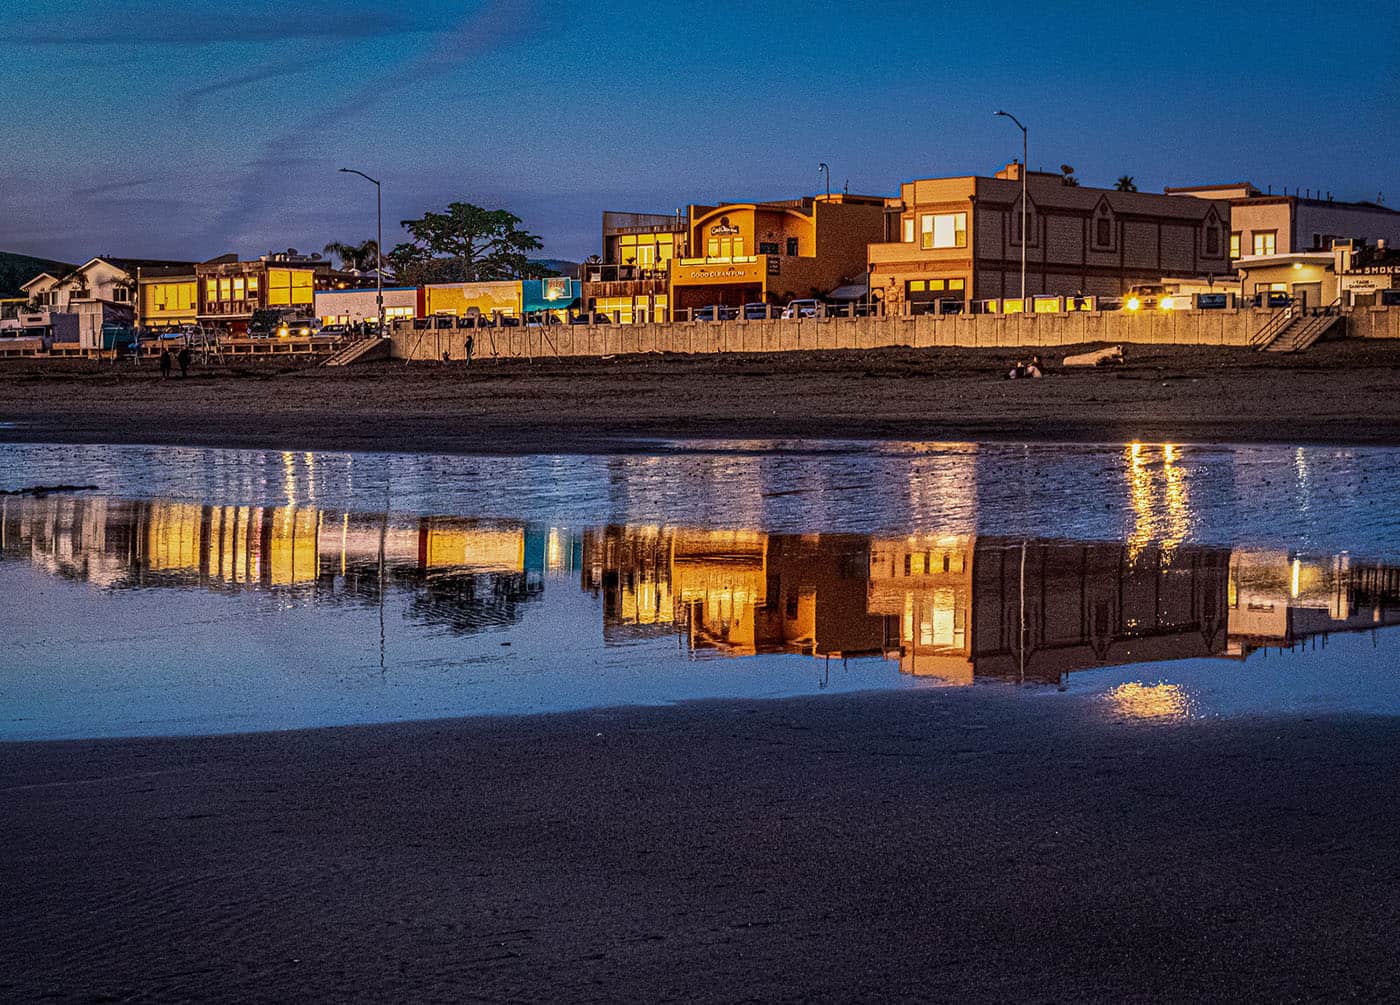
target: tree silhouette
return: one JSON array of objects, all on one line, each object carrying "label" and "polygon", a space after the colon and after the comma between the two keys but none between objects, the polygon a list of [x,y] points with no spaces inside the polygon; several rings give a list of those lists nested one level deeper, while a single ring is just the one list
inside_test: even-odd
[{"label": "tree silhouette", "polygon": [[426,212],[421,219],[400,221],[413,240],[398,245],[387,256],[399,280],[415,285],[436,282],[474,282],[538,277],[544,270],[529,261],[527,253],[542,248],[539,237],[519,228],[520,218],[505,210],[487,210],[465,202],[453,202],[444,213]]},{"label": "tree silhouette", "polygon": [[1060,168],[1062,176],[1062,184],[1067,187],[1079,187],[1079,180],[1074,176],[1074,167],[1063,163]]},{"label": "tree silhouette", "polygon": [[1137,192],[1138,190],[1133,176],[1124,175],[1119,177],[1115,184],[1115,190],[1122,192]]}]

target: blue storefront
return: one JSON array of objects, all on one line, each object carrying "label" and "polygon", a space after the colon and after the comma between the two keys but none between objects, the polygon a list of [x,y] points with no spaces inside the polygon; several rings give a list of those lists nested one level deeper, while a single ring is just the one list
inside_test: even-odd
[{"label": "blue storefront", "polygon": [[[522,279],[522,312],[527,315],[543,311],[564,312],[578,309],[581,292],[581,284],[579,280],[566,278]],[[561,312],[560,319],[566,321]]]}]

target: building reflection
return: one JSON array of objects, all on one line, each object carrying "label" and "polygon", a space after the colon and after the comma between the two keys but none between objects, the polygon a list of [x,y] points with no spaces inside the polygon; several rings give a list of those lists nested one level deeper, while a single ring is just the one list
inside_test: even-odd
[{"label": "building reflection", "polygon": [[[965,685],[984,678],[1055,682],[1082,669],[1203,657],[1241,659],[1262,648],[1296,646],[1327,635],[1400,623],[1400,568],[1356,561],[1348,554],[1318,558],[1283,552],[1186,544],[1186,510],[1154,531],[1128,534],[1122,543],[1023,540],[970,534],[771,534],[754,530],[710,530],[652,525],[612,525],[577,532],[518,522],[329,511],[307,506],[249,507],[75,496],[0,498],[0,560],[23,561],[50,574],[108,589],[191,588],[220,592],[280,591],[311,602],[380,605],[388,593],[402,593],[409,618],[459,634],[514,624],[550,590],[580,588],[598,598],[605,645],[671,637],[692,652],[739,656],[766,653],[885,658],[906,674]],[[1125,707],[1171,709],[1180,698],[1168,691],[1126,690],[1119,696]],[[1171,458],[1164,455],[1157,468],[1168,496],[1185,498],[1186,487],[1172,485]]]}]

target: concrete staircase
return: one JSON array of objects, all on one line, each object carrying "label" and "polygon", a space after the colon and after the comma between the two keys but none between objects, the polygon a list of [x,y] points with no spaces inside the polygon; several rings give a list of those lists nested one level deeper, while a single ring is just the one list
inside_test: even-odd
[{"label": "concrete staircase", "polygon": [[1304,351],[1323,338],[1345,336],[1346,320],[1334,304],[1328,307],[1311,311],[1281,312],[1256,334],[1253,344],[1256,350],[1268,352],[1289,353]]},{"label": "concrete staircase", "polygon": [[390,340],[386,338],[365,338],[350,342],[339,349],[324,362],[324,366],[346,366],[356,363],[389,358],[390,352]]}]

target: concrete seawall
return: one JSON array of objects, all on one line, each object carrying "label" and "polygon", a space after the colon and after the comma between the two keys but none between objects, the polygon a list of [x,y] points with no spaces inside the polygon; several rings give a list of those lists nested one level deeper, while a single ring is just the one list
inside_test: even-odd
[{"label": "concrete seawall", "polygon": [[[1093,343],[1244,346],[1277,312],[1262,310],[1210,310],[1182,312],[927,316],[913,317],[658,323],[638,325],[563,325],[543,327],[476,330],[476,357],[604,356],[635,353],[766,352],[823,349],[870,349],[896,346],[1031,349]],[[467,331],[399,331],[393,335],[393,358],[421,360],[461,359]],[[1400,308],[1360,308],[1348,315],[1348,335],[1367,338],[1400,338]]]}]

